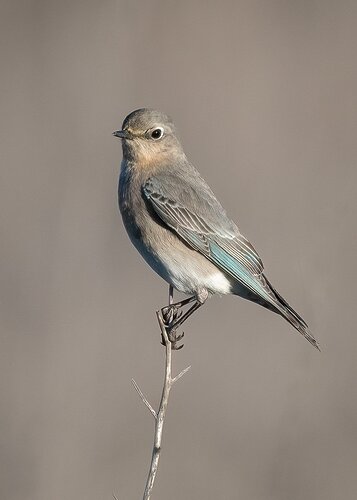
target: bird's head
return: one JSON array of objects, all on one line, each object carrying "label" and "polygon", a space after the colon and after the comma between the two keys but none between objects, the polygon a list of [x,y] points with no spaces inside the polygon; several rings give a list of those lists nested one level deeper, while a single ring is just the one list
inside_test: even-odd
[{"label": "bird's head", "polygon": [[168,116],[161,112],[146,108],[142,108],[134,111],[127,116],[123,122],[122,129],[113,133],[114,136],[122,139],[123,155],[126,160],[137,162],[137,164],[143,166],[157,162],[162,162],[176,156],[184,154],[180,143],[175,134],[175,128],[173,122]]}]

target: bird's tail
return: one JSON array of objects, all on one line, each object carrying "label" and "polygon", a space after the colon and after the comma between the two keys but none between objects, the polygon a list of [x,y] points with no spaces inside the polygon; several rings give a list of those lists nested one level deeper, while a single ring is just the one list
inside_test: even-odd
[{"label": "bird's tail", "polygon": [[301,316],[289,305],[286,301],[274,288],[268,281],[267,283],[276,297],[278,304],[276,311],[282,316],[299,332],[317,349],[320,351],[319,345],[317,341],[314,337],[309,331],[308,326]]}]

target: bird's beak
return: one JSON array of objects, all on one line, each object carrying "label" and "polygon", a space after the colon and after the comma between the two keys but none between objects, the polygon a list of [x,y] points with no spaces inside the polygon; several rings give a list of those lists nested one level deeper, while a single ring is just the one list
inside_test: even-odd
[{"label": "bird's beak", "polygon": [[113,132],[113,136],[123,139],[130,139],[131,137],[131,136],[128,131],[124,130],[121,130]]}]

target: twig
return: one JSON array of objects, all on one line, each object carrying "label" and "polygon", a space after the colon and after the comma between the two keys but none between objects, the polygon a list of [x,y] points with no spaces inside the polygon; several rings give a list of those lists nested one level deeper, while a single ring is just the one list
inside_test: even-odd
[{"label": "twig", "polygon": [[144,395],[143,393],[134,379],[131,379],[132,383],[135,389],[141,398],[142,400],[149,410],[154,417],[156,419],[157,419],[157,415],[155,411]]},{"label": "twig", "polygon": [[[132,382],[143,402],[147,407],[155,419],[155,424],[154,441],[151,462],[145,489],[144,493],[143,500],[149,500],[151,495],[157,471],[160,456],[163,428],[168,402],[170,391],[174,383],[180,379],[191,367],[188,367],[180,372],[176,377],[172,378],[172,346],[167,334],[163,319],[160,311],[157,311],[156,314],[164,342],[166,355],[164,383],[158,411],[156,412],[150,404],[137,384],[132,378]],[[170,304],[171,302],[171,295],[170,297]]]},{"label": "twig", "polygon": [[186,367],[184,370],[183,370],[175,377],[172,379],[172,385],[178,381],[182,376],[190,370],[191,366]]}]

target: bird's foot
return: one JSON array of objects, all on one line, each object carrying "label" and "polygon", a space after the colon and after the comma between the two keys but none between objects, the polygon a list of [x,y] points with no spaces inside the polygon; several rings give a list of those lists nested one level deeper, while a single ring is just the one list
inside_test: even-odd
[{"label": "bird's foot", "polygon": [[[184,336],[184,331],[180,334],[178,333],[176,328],[170,329],[169,327],[165,327],[166,329],[168,338],[171,344],[172,351],[173,350],[179,350],[183,348],[184,344],[178,345],[178,343],[182,340]],[[165,346],[165,340],[163,336],[164,335],[161,335],[162,339],[161,340],[161,344]]]},{"label": "bird's foot", "polygon": [[179,350],[183,348],[184,346],[184,344],[178,345],[178,343],[182,340],[184,336],[184,332],[180,333],[178,333],[176,328],[174,328],[168,331],[168,336],[170,341],[172,345],[172,349],[175,350]]},{"label": "bird's foot", "polygon": [[182,314],[182,313],[179,308],[175,305],[168,305],[170,306],[163,307],[161,310],[162,317],[165,325],[168,328],[178,320]]},{"label": "bird's foot", "polygon": [[[167,334],[173,350],[178,350],[182,348],[184,344],[178,345],[178,344],[182,339],[184,337],[184,333],[179,334],[177,331],[177,327],[174,326],[176,322],[182,315],[182,313],[177,306],[173,305],[169,305],[169,306],[162,308],[161,312]],[[161,343],[165,346],[165,341],[162,335]]]}]

